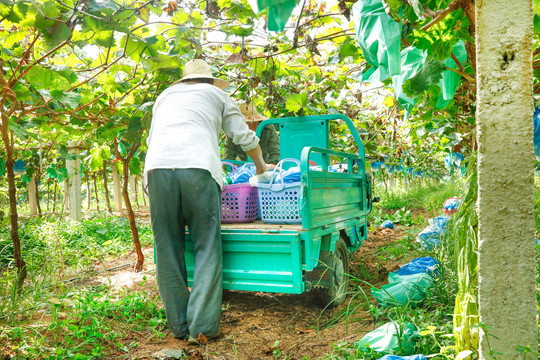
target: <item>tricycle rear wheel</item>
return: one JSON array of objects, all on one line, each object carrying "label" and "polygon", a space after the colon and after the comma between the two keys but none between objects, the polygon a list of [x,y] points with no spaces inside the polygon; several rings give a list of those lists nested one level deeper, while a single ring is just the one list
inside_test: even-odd
[{"label": "tricycle rear wheel", "polygon": [[341,236],[336,245],[335,250],[331,257],[331,260],[328,265],[330,273],[331,280],[329,285],[319,289],[317,291],[319,299],[322,305],[328,307],[334,307],[342,303],[345,299],[348,291],[349,279],[349,252],[345,242]]}]

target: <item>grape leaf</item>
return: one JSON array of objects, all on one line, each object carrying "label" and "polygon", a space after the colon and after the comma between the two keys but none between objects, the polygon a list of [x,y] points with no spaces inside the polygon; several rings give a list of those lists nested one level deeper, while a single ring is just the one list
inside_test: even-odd
[{"label": "grape leaf", "polygon": [[51,68],[36,65],[29,69],[24,77],[27,82],[31,84],[38,89],[52,89],[65,90],[69,89],[70,85],[70,81],[60,73],[51,69]]},{"label": "grape leaf", "polygon": [[420,70],[412,77],[405,81],[403,85],[403,89],[406,94],[413,97],[424,93],[424,91],[428,90],[430,85],[438,82],[442,77],[442,73],[446,68],[443,61],[439,61],[428,59],[424,64]]},{"label": "grape leaf", "polygon": [[295,94],[291,95],[287,98],[286,105],[287,110],[288,110],[295,113],[297,112],[303,107],[307,105],[307,94],[303,93],[301,94]]},{"label": "grape leaf", "polygon": [[81,94],[71,92],[67,93],[61,90],[51,90],[50,93],[51,97],[55,100],[63,104],[68,106],[69,108],[74,109],[80,104],[82,98]]}]

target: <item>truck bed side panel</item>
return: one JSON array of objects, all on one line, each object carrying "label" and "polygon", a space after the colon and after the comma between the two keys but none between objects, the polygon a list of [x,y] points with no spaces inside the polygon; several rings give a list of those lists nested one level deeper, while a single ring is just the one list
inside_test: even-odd
[{"label": "truck bed side panel", "polygon": [[[302,265],[301,242],[299,232],[293,231],[284,231],[277,233],[269,233],[253,230],[232,230],[222,229],[223,251],[223,288],[231,290],[242,290],[287,293],[301,293],[305,290],[302,278]],[[188,240],[186,244],[186,261],[189,287],[192,283],[194,264],[192,243]]]}]

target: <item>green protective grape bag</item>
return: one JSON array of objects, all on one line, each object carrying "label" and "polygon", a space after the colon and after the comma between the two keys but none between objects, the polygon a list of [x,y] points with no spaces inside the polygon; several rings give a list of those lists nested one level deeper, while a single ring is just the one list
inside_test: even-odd
[{"label": "green protective grape bag", "polygon": [[269,31],[282,32],[296,5],[296,0],[248,0],[249,4],[255,12],[260,12],[268,7],[267,18],[267,27]]},{"label": "green protective grape bag", "polygon": [[377,68],[369,73],[364,79],[365,81],[369,77],[371,81],[382,81],[390,77],[401,73],[401,41],[402,25],[387,14],[382,0],[365,0],[356,2],[353,6],[353,16],[355,31],[358,43],[367,62]]},{"label": "green protective grape bag", "polygon": [[[441,93],[438,99],[436,107],[440,108],[444,108],[453,98],[456,91],[459,86],[461,76],[450,70],[445,70],[442,75],[442,78],[439,83],[439,87],[441,88]],[[463,66],[467,60],[467,54],[464,41],[460,40],[454,47],[452,52],[456,57]],[[445,60],[445,65],[450,68],[457,70],[458,66],[452,57]]]},{"label": "green protective grape bag", "polygon": [[394,354],[399,353],[406,355],[413,354],[416,341],[419,336],[415,326],[412,324],[407,322],[402,326],[395,322],[389,322],[372,331],[364,336],[359,342],[355,343],[355,347],[368,347],[381,354],[388,353]]},{"label": "green protective grape bag", "polygon": [[61,182],[66,179],[68,178],[68,174],[66,166],[61,168],[57,169],[57,178],[59,182]]},{"label": "green protective grape bag", "polygon": [[50,165],[47,169],[47,173],[48,177],[52,179],[56,179],[58,177],[57,172],[55,167],[51,166]]},{"label": "green protective grape bag", "polygon": [[372,288],[371,292],[381,306],[403,306],[407,305],[412,306],[417,306],[422,302],[426,295],[427,289],[433,285],[433,280],[431,276],[425,273],[414,274],[410,275],[399,275],[391,273],[389,275],[389,284],[385,285],[380,289]]}]

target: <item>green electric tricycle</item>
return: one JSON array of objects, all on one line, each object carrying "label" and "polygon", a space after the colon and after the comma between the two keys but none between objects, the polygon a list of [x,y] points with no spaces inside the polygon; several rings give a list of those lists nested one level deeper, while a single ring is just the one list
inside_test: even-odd
[{"label": "green electric tricycle", "polygon": [[[367,216],[371,209],[373,200],[370,178],[366,173],[364,146],[351,120],[343,115],[308,116],[265,120],[258,127],[256,132],[259,137],[263,128],[269,125],[278,127],[280,139],[280,155],[282,159],[289,158],[299,159],[301,172],[300,193],[298,209],[301,216],[301,224],[271,224],[259,221],[236,224],[222,224],[223,258],[223,289],[299,294],[315,290],[323,306],[335,306],[344,300],[348,291],[350,254],[362,245],[367,236],[368,224]],[[358,149],[357,155],[330,149],[330,123],[334,121],[340,121],[346,124]],[[193,279],[193,257],[192,246],[188,235],[186,243],[186,259],[189,285]],[[342,172],[333,172],[328,168],[337,163],[341,164]]]}]

